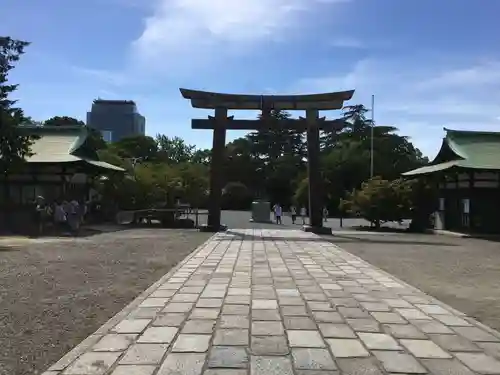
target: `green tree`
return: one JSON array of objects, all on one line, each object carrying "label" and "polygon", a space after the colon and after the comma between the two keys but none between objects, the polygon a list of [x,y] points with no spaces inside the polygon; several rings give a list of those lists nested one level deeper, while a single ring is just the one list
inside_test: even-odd
[{"label": "green tree", "polygon": [[251,192],[246,185],[242,183],[237,181],[238,182],[230,182],[224,187],[223,191],[222,200],[224,209],[232,209],[237,210],[244,209],[248,209],[251,205],[253,197]]},{"label": "green tree", "polygon": [[133,135],[135,136],[126,137],[110,145],[110,149],[118,155],[123,158],[139,160],[142,162],[156,160],[158,156],[158,143],[151,137],[143,135]]},{"label": "green tree", "polygon": [[195,146],[186,144],[182,138],[178,137],[170,137],[163,135],[158,134],[156,137],[156,141],[158,145],[159,152],[158,153],[160,159],[169,163],[173,163],[174,164],[179,163],[190,162],[192,158],[195,151]]},{"label": "green tree", "polygon": [[87,144],[88,147],[94,150],[98,150],[105,149],[107,145],[102,136],[101,132],[93,128],[89,127],[82,121],[72,117],[66,116],[55,116],[41,123],[42,126],[80,126],[85,127],[88,133]]},{"label": "green tree", "polygon": [[17,89],[17,85],[8,83],[8,74],[14,68],[14,64],[19,60],[25,49],[30,44],[27,42],[13,39],[9,37],[0,37],[0,170],[7,172],[13,170],[24,161],[26,157],[31,156],[30,148],[34,140],[34,137],[23,135],[19,129],[19,125],[23,124],[27,119],[24,115],[22,109],[14,107],[16,101],[9,99],[10,95]]},{"label": "green tree", "polygon": [[346,199],[341,201],[340,205],[341,210],[354,214],[358,214],[365,219],[371,222],[376,228],[380,228],[382,223],[393,221],[400,222],[411,215],[412,204],[411,199],[411,187],[406,181],[399,179],[392,181],[385,180],[377,176],[363,183],[360,189],[354,190],[347,195]]}]

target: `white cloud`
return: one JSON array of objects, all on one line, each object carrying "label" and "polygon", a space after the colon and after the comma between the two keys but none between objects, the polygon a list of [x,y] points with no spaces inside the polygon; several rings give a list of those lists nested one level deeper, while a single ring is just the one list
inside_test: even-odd
[{"label": "white cloud", "polygon": [[500,130],[498,122],[500,115],[500,61],[471,62],[468,66],[463,64],[453,64],[445,66],[440,62],[420,58],[416,60],[408,57],[403,60],[394,58],[360,60],[350,71],[344,73],[305,78],[292,89],[293,92],[325,92],[349,89],[357,89],[351,103],[362,103],[369,107],[372,93],[376,98],[376,123],[394,125],[405,135],[409,135],[425,154],[433,156],[440,144],[443,134],[443,127],[460,129],[481,130]]},{"label": "white cloud", "polygon": [[255,42],[268,42],[274,40],[278,40],[284,36],[289,37],[291,32],[300,28],[306,22],[314,19],[303,15],[346,0],[212,0],[208,1],[190,0],[158,0],[153,14],[145,20],[145,26],[141,35],[133,44],[133,50],[135,54],[141,61],[151,62],[161,60],[163,64],[168,64],[177,59],[189,56],[203,59],[208,52],[206,47],[211,46],[210,55],[224,54],[224,50],[237,48],[243,50]]}]

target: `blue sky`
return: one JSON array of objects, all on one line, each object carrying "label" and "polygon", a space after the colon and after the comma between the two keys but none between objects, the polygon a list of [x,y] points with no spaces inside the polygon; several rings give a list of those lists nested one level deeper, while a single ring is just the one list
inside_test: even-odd
[{"label": "blue sky", "polygon": [[[461,129],[500,130],[500,27],[498,23],[500,3],[494,0],[124,0],[3,0],[0,16],[1,34],[33,42],[9,78],[20,86],[16,96],[27,114],[39,121],[59,114],[84,119],[93,99],[134,99],[147,121],[147,133],[179,136],[200,147],[211,147],[211,132],[190,130],[190,118],[207,116],[208,112],[192,109],[180,95],[178,87],[237,93],[311,93],[357,89],[351,104],[362,103],[369,107],[372,93],[376,98],[375,120],[379,124],[396,126],[428,156],[434,156],[440,144],[444,127]],[[329,117],[338,117],[338,112],[324,113]],[[255,116],[255,113],[241,113],[241,117]],[[231,133],[232,138],[245,133]]]}]

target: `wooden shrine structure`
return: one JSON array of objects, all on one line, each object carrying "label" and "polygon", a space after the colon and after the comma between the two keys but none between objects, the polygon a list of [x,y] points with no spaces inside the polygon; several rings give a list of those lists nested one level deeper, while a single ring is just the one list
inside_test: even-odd
[{"label": "wooden shrine structure", "polygon": [[[215,109],[215,116],[208,116],[208,119],[192,119],[192,129],[213,129],[213,142],[210,172],[210,188],[209,211],[207,230],[214,231],[221,231],[221,204],[223,184],[223,167],[226,137],[226,130],[260,130],[278,127],[307,132],[308,156],[309,205],[309,225],[305,230],[317,233],[331,232],[330,228],[323,228],[323,187],[320,166],[320,150],[319,135],[322,130],[330,131],[344,127],[344,122],[340,120],[328,120],[324,117],[319,117],[319,110],[336,110],[344,108],[344,102],[352,98],[355,90],[320,94],[304,95],[254,95],[226,94],[193,90],[181,88],[180,92],[184,98],[190,100],[193,108],[206,109]],[[296,119],[278,120],[270,117],[271,110],[304,110],[307,116]],[[261,118],[253,120],[243,119],[236,119],[232,116],[228,117],[228,110],[260,110],[262,114]]]}]

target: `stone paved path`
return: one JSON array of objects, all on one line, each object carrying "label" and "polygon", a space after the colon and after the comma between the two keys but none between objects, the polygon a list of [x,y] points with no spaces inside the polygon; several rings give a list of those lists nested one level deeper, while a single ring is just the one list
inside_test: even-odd
[{"label": "stone paved path", "polygon": [[159,281],[128,307],[52,367],[43,375],[248,375],[335,375],[421,374],[450,375],[500,374],[500,334],[486,327],[313,234],[290,230],[256,230],[248,229],[219,233],[198,249],[175,270]]}]

